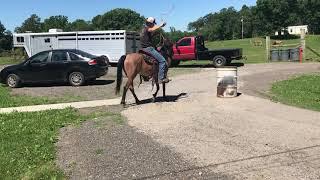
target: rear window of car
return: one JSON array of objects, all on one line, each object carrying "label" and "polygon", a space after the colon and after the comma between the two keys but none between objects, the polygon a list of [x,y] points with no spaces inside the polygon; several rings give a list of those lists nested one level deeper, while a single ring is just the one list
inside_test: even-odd
[{"label": "rear window of car", "polygon": [[74,52],[76,53],[74,54],[77,54],[83,57],[84,57],[91,59],[96,58],[96,56],[85,52],[80,50],[78,50]]},{"label": "rear window of car", "polygon": [[81,58],[77,55],[71,52],[69,52],[69,56],[72,61],[83,60],[82,58]]},{"label": "rear window of car", "polygon": [[65,61],[69,60],[67,58],[66,52],[64,51],[53,51],[52,54],[52,58],[51,56],[52,62],[58,62]]}]

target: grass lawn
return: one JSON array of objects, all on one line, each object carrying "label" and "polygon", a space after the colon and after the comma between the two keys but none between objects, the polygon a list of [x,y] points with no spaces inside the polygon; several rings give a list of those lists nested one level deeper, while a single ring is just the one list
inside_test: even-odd
[{"label": "grass lawn", "polygon": [[297,77],[287,80],[274,83],[271,90],[272,96],[274,101],[277,101],[286,104],[317,111],[320,111],[320,74],[315,74],[317,75],[305,75]]},{"label": "grass lawn", "polygon": [[0,179],[63,179],[64,175],[56,166],[55,162],[56,156],[55,142],[57,141],[57,136],[60,128],[73,124],[78,124],[83,121],[89,119],[102,116],[110,117],[116,121],[122,122],[119,114],[101,112],[82,115],[76,110],[69,108],[70,109],[58,110],[54,110],[41,112],[25,113],[19,113],[1,114],[0,119]]},{"label": "grass lawn", "polygon": [[0,108],[11,107],[25,106],[32,105],[51,104],[65,102],[81,101],[83,100],[82,97],[75,96],[71,95],[66,95],[63,97],[56,98],[42,97],[34,97],[23,95],[14,95],[14,96],[10,94],[10,88],[0,85]]},{"label": "grass lawn", "polygon": [[[232,61],[235,62],[242,62],[246,64],[255,63],[264,63],[269,62],[266,60],[265,39],[260,39],[262,42],[262,46],[256,46],[252,45],[253,39],[247,39],[220,41],[207,42],[206,45],[208,49],[232,48],[243,48],[243,53],[245,57],[246,55],[247,60],[241,61]],[[320,55],[320,36],[318,35],[310,35],[306,37],[306,42],[307,46],[311,47],[314,51],[319,53]],[[307,49],[305,53],[306,53],[306,59],[316,61],[320,61],[320,57],[308,49]],[[204,65],[211,64],[211,61],[185,61],[187,62],[182,62],[181,65]],[[300,39],[294,39],[290,40],[283,40],[283,44],[290,44],[293,46],[287,48],[296,48],[295,44],[300,43]]]},{"label": "grass lawn", "polygon": [[21,62],[23,60],[17,59],[15,59],[11,57],[0,57],[0,65],[4,65],[17,64]]}]

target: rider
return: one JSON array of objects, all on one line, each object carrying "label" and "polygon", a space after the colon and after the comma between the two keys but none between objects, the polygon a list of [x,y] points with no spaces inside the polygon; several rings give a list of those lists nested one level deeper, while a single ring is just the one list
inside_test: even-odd
[{"label": "rider", "polygon": [[166,76],[165,78],[165,73],[167,64],[165,58],[153,47],[152,40],[155,31],[165,26],[167,24],[164,22],[162,22],[160,26],[156,25],[156,21],[155,18],[151,17],[150,17],[146,19],[145,27],[143,28],[140,37],[141,35],[141,45],[144,51],[152,55],[158,61],[159,65],[159,78],[160,82],[158,83],[167,83],[170,81]]}]

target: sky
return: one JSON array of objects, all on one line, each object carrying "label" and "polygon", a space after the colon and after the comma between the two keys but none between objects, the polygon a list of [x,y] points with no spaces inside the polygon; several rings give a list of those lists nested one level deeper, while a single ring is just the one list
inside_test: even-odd
[{"label": "sky", "polygon": [[40,17],[42,21],[46,18],[56,15],[63,15],[68,16],[70,22],[79,19],[83,19],[88,21],[99,14],[103,14],[106,12],[115,8],[128,8],[132,9],[146,17],[152,16],[161,21],[161,19],[167,22],[167,26],[165,30],[172,26],[179,30],[187,30],[188,23],[194,21],[203,16],[209,13],[219,11],[220,9],[232,6],[239,10],[245,4],[249,6],[252,6],[256,4],[256,0],[160,0],[156,1],[152,0],[0,0],[0,20],[7,30],[14,31],[15,27],[20,26],[26,18],[27,19],[32,14],[36,14]]}]

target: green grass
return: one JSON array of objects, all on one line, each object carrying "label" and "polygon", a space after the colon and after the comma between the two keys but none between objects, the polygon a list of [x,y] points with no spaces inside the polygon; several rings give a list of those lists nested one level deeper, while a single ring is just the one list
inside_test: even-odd
[{"label": "green grass", "polygon": [[[232,61],[235,62],[244,62],[245,64],[256,63],[264,63],[269,62],[266,60],[265,39],[259,38],[262,42],[262,46],[255,46],[252,44],[253,40],[253,38],[250,39],[247,39],[220,41],[207,42],[206,45],[208,49],[234,48],[243,48],[243,54],[247,59],[248,60],[240,61]],[[320,36],[318,35],[310,35],[306,37],[306,45],[310,47],[314,50],[320,54]],[[306,53],[306,59],[310,61],[310,60],[315,61],[320,61],[320,57],[311,51],[307,49],[305,53]],[[211,64],[211,61],[185,61],[187,62],[182,62],[181,65],[204,65]],[[290,45],[291,43],[292,46],[282,48],[295,48],[296,44],[300,43],[300,39],[293,39],[291,40],[282,40],[284,45]]]},{"label": "green grass", "polygon": [[287,80],[274,83],[271,90],[272,98],[275,102],[276,101],[286,104],[317,111],[320,111],[320,74],[316,74],[318,75],[305,75],[297,77]]},{"label": "green grass", "polygon": [[[310,47],[319,54],[320,54],[320,36],[314,35],[309,35],[308,37],[307,35],[306,41],[306,45]],[[318,55],[307,49],[306,52],[306,59],[312,60],[315,61],[320,61],[320,57]]]},{"label": "green grass", "polygon": [[22,62],[21,58],[17,58],[17,59],[10,57],[0,57],[0,65],[4,65],[17,64],[21,62]]},{"label": "green grass", "polygon": [[91,113],[87,115],[82,115],[74,109],[69,108],[62,110],[54,110],[41,112],[25,113],[19,113],[1,114],[0,119],[0,179],[64,179],[64,175],[62,171],[58,169],[55,163],[56,155],[55,142],[57,142],[58,133],[60,128],[70,125],[76,125],[85,120],[102,116],[115,117],[115,122],[119,121],[119,114],[102,112]]},{"label": "green grass", "polygon": [[79,101],[83,100],[83,98],[78,96],[74,96],[69,94],[67,94],[62,97],[57,98],[41,97],[34,97],[23,95],[11,95],[10,92],[11,89],[2,85],[0,85],[0,108],[11,107],[25,106],[32,105],[51,104],[65,102]]}]

